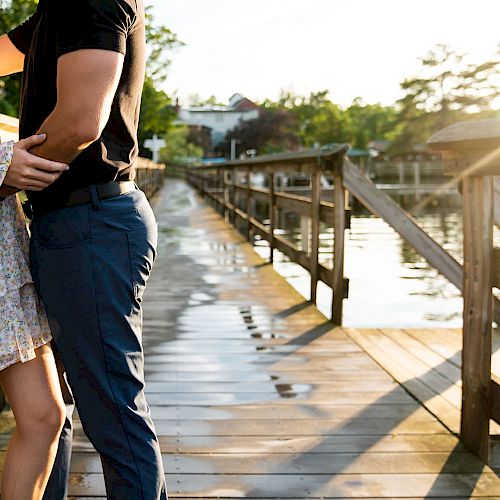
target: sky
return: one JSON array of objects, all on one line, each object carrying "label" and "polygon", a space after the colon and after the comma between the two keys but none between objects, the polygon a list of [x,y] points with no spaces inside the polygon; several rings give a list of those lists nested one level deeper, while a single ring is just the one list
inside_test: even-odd
[{"label": "sky", "polygon": [[500,42],[500,0],[224,0],[148,0],[154,8],[156,23],[165,25],[172,29],[186,45],[173,53],[169,77],[163,88],[170,94],[178,96],[183,104],[188,104],[190,95],[198,94],[202,99],[214,95],[223,103],[236,91],[258,102],[267,97],[275,100],[282,90],[292,90],[301,95],[325,89],[329,90],[331,100],[346,107],[358,95],[367,103],[391,104],[400,97],[399,83],[405,78],[416,75],[419,69],[419,59],[438,43],[445,43],[462,52],[467,52],[473,61],[481,61],[490,57]]}]

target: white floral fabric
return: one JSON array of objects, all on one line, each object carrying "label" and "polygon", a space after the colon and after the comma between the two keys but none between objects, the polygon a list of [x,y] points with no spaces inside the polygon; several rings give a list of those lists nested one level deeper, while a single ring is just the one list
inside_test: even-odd
[{"label": "white floral fabric", "polygon": [[[0,202],[0,370],[20,361],[24,362],[35,358],[35,349],[49,342],[52,338],[45,312],[37,296],[29,268],[29,238],[24,217],[18,196],[14,195],[6,198]],[[2,184],[12,159],[14,143],[10,142],[0,143],[0,185]]]}]

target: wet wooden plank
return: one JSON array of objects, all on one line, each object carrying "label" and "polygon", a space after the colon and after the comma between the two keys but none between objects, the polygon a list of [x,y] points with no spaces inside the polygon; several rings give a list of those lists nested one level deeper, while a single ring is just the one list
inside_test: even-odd
[{"label": "wet wooden plank", "polygon": [[[397,419],[358,419],[349,420],[339,419],[311,419],[306,426],[301,421],[247,420],[243,419],[218,421],[196,420],[178,420],[174,421],[156,420],[155,426],[158,436],[177,436],[181,435],[198,436],[277,436],[311,436],[352,435],[378,435],[382,436],[388,434],[440,434],[444,431],[442,425],[435,420],[424,421],[420,420],[412,420],[411,416],[403,420]],[[81,432],[80,424],[76,423],[75,432]]]},{"label": "wet wooden plank", "polygon": [[[374,453],[361,455],[344,453],[324,454],[304,453],[298,454],[268,453],[265,457],[258,453],[248,454],[229,453],[189,454],[163,455],[163,463],[167,473],[198,474],[218,474],[225,475],[288,474],[292,471],[297,474],[320,475],[349,474],[411,474],[438,473],[445,468],[447,474],[481,474],[485,465],[477,459],[464,451],[457,453],[440,453],[434,452],[420,453]],[[102,473],[102,465],[100,459],[94,453],[73,453],[70,472],[81,474]]]},{"label": "wet wooden plank", "polygon": [[[190,436],[184,435],[174,436],[158,436],[162,451],[167,454],[198,453],[227,453],[246,454],[259,453],[263,455],[277,453],[354,453],[358,454],[391,452],[402,453],[425,452],[437,452],[466,451],[459,443],[457,438],[448,434],[427,435],[423,434],[401,434],[388,436],[370,435],[332,435],[326,440],[321,436]],[[74,452],[93,452],[93,448],[81,433],[76,433],[74,443]],[[1,443],[3,450],[6,443]]]},{"label": "wet wooden plank", "polygon": [[[475,474],[349,474],[323,475],[277,474],[255,475],[184,474],[166,474],[167,481],[170,485],[170,494],[172,498],[180,497],[200,498],[241,497],[257,499],[268,498],[280,498],[301,499],[313,497],[348,498],[373,498],[374,492],[380,498],[406,498],[438,496],[453,499],[474,496],[482,498],[500,495],[500,487],[494,473],[484,473],[479,476]],[[102,474],[71,474],[69,495],[84,495],[91,489],[94,495],[101,496],[105,494]]]},{"label": "wet wooden plank", "polygon": [[400,387],[393,381],[352,380],[344,381],[334,381],[321,383],[305,384],[296,383],[292,384],[280,381],[276,382],[226,382],[222,381],[214,382],[180,382],[175,380],[170,382],[147,382],[146,387],[146,393],[161,393],[165,392],[172,393],[231,393],[235,394],[242,393],[264,393],[269,392],[274,393],[278,392],[282,394],[285,392],[297,394],[300,393],[313,393],[318,394],[322,393],[353,392],[377,392],[390,391]]},{"label": "wet wooden plank", "polygon": [[151,407],[153,418],[159,420],[195,420],[199,419],[208,420],[225,420],[233,418],[242,418],[250,420],[267,420],[271,419],[288,420],[309,420],[313,418],[330,418],[343,419],[347,418],[370,419],[404,418],[411,414],[414,420],[428,420],[432,418],[426,410],[416,404],[400,405],[371,405],[367,407],[363,405],[335,405],[279,406],[270,404],[265,406],[253,405],[239,405],[231,407],[179,406],[155,406]]}]

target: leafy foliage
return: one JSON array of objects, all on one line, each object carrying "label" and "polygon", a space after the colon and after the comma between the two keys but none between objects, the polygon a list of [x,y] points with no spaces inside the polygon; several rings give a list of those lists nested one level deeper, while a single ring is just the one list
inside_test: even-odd
[{"label": "leafy foliage", "polygon": [[230,157],[231,139],[237,139],[237,152],[244,151],[250,149],[255,149],[259,154],[263,154],[295,149],[299,143],[298,137],[294,131],[295,123],[295,119],[292,113],[285,109],[270,109],[262,108],[259,113],[259,117],[248,121],[241,121],[240,124],[226,134],[224,141],[217,148],[217,152],[226,157]]},{"label": "leafy foliage", "polygon": [[162,162],[174,164],[188,164],[199,160],[203,155],[203,149],[193,144],[188,140],[189,134],[189,129],[185,126],[176,126],[170,128],[165,137],[166,141],[166,146],[160,153],[160,158]]},{"label": "leafy foliage", "polygon": [[[33,14],[36,9],[37,1],[31,0],[9,0],[11,1],[0,0],[0,34],[7,33],[20,24],[31,15]],[[0,78],[0,113],[6,114],[12,116],[18,116],[19,110],[19,99],[21,83],[21,75],[17,74]]]},{"label": "leafy foliage", "polygon": [[402,82],[401,87],[404,95],[397,103],[397,126],[393,136],[392,150],[404,150],[420,143],[425,143],[432,133],[456,121],[484,117],[493,114],[491,106],[495,99],[500,96],[500,46],[489,60],[478,63],[467,62],[465,55],[456,52],[446,45],[439,45],[421,59],[421,67],[417,77],[409,78]]},{"label": "leafy foliage", "polygon": [[179,40],[178,36],[167,27],[163,25],[155,25],[151,6],[147,6],[145,11],[146,23],[146,38],[149,54],[147,64],[147,75],[151,81],[157,84],[167,79],[170,60],[172,50],[179,47],[184,46],[183,42]]}]

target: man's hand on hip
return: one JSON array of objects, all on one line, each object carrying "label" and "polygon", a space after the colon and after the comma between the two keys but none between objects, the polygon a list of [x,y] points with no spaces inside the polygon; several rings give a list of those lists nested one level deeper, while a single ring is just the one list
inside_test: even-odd
[{"label": "man's hand on hip", "polygon": [[46,138],[46,134],[41,134],[32,136],[15,144],[14,151],[11,164],[4,179],[4,185],[12,187],[18,190],[41,191],[59,178],[69,168],[66,164],[45,159],[34,155],[29,152],[30,149],[43,143]]}]

